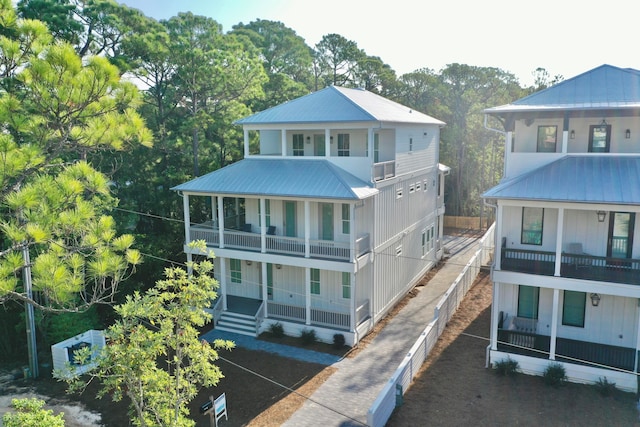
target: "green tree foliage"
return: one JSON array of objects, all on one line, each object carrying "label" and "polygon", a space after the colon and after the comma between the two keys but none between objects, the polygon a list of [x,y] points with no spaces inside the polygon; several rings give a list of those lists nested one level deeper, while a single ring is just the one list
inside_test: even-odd
[{"label": "green tree foliage", "polygon": [[315,63],[314,61],[316,84],[316,90],[323,87],[333,85],[350,87],[354,85],[355,79],[355,75],[357,71],[359,62],[365,58],[365,53],[357,46],[356,42],[349,40],[338,34],[329,34],[322,37],[321,41],[316,44],[315,49]]},{"label": "green tree foliage", "polygon": [[34,398],[28,399],[12,399],[12,406],[17,412],[8,412],[3,415],[2,422],[5,427],[64,427],[63,413],[54,415],[52,410],[43,409],[44,401]]},{"label": "green tree foliage", "polygon": [[[232,342],[217,340],[213,347],[207,342],[199,339],[199,329],[211,320],[211,315],[204,310],[216,296],[217,281],[212,277],[213,263],[207,260],[187,264],[192,274],[180,268],[169,268],[165,270],[165,279],[157,282],[156,286],[142,294],[137,292],[115,308],[120,319],[106,331],[107,345],[100,356],[97,369],[93,374],[102,380],[104,386],[100,395],[110,394],[116,401],[125,396],[129,397],[135,418],[131,419],[135,425],[148,427],[155,426],[192,426],[196,423],[189,419],[188,404],[194,399],[201,388],[215,386],[224,375],[214,363],[218,358],[217,348],[230,350],[234,346]],[[197,242],[193,245],[205,251],[204,242]]]},{"label": "green tree foliage", "polygon": [[[0,36],[0,125],[4,131],[0,134],[0,224],[3,234],[0,250],[0,301],[16,299],[46,310],[83,310],[94,304],[111,302],[119,284],[130,272],[130,266],[140,263],[140,254],[133,248],[133,236],[116,234],[114,220],[105,213],[117,203],[110,193],[108,179],[87,162],[96,152],[103,150],[122,150],[139,143],[150,144],[151,136],[135,110],[139,102],[137,89],[133,85],[121,82],[118,70],[104,58],[94,57],[81,60],[69,44],[54,41],[44,25],[37,21],[18,19],[9,0],[0,0],[0,18],[6,25],[4,35]],[[30,298],[23,287],[21,275],[27,265],[25,251],[31,255],[30,267],[37,299]]]}]

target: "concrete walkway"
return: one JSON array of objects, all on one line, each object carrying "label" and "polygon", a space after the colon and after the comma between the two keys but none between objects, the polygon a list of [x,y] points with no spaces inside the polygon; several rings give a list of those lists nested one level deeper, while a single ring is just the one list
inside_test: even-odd
[{"label": "concrete walkway", "polygon": [[477,250],[477,239],[445,236],[444,245],[451,255],[443,266],[429,282],[427,286],[416,288],[420,291],[399,313],[395,315],[370,343],[353,358],[338,359],[334,356],[298,348],[271,343],[236,334],[228,334],[224,332],[213,330],[202,336],[210,341],[216,338],[232,339],[240,347],[273,352],[289,357],[331,365],[337,369],[323,385],[319,387],[300,409],[283,425],[290,427],[302,427],[361,426],[366,425],[368,410],[402,361],[408,351],[427,325],[433,320],[435,306]]}]

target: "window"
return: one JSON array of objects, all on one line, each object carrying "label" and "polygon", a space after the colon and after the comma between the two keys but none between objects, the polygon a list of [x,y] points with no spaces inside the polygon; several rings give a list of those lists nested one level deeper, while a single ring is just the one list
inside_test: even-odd
[{"label": "window", "polygon": [[557,126],[538,126],[537,147],[537,152],[556,152],[557,132]]},{"label": "window", "polygon": [[396,256],[398,257],[402,255],[402,245],[401,245],[397,247],[396,248]]},{"label": "window", "polygon": [[293,156],[304,156],[304,135],[302,134],[294,134],[293,137]]},{"label": "window", "polygon": [[415,184],[411,184],[409,188],[409,193],[411,194],[415,192]]},{"label": "window", "polygon": [[338,156],[349,156],[349,134],[338,134]]},{"label": "window", "polygon": [[[271,225],[270,220],[270,199],[265,199],[265,215],[266,227],[268,227]],[[261,205],[262,204],[258,203],[258,226],[261,227],[261,222],[262,218],[261,211]]]},{"label": "window", "polygon": [[517,316],[522,318],[537,319],[538,317],[539,289],[541,288],[523,285],[519,285],[518,300],[518,305]]},{"label": "window", "polygon": [[319,295],[320,293],[320,271],[321,270],[312,268],[311,270],[310,268],[310,277],[311,275],[310,282],[310,293],[313,294]]},{"label": "window", "polygon": [[409,152],[413,151],[413,139],[411,136],[409,139]]},{"label": "window", "polygon": [[241,283],[242,281],[241,264],[241,260],[239,259],[230,259],[230,268],[231,282],[234,283]]},{"label": "window", "polygon": [[543,220],[544,210],[543,208],[539,208],[523,207],[522,218],[521,244],[542,245]]},{"label": "window", "polygon": [[350,234],[350,205],[348,204],[342,204],[342,233],[345,234]]},{"label": "window", "polygon": [[400,188],[396,190],[396,198],[398,199],[402,198],[403,194],[403,192],[402,188]]},{"label": "window", "polygon": [[610,143],[611,125],[607,125],[603,119],[603,124],[599,125],[594,125],[590,126],[589,139],[589,143],[588,152],[609,152],[610,147]]},{"label": "window", "polygon": [[562,324],[569,326],[584,327],[585,317],[585,313],[586,293],[584,292],[572,291],[564,290],[563,305]]},{"label": "window", "polygon": [[351,274],[348,272],[342,272],[342,297],[345,299],[349,299],[351,296]]},{"label": "window", "polygon": [[423,258],[426,254],[427,240],[427,231],[425,230],[423,230],[421,236],[422,255]]}]

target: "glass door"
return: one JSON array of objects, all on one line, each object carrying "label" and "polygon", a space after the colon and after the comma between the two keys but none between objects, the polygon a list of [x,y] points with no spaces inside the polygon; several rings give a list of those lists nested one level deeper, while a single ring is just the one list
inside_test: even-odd
[{"label": "glass door", "polygon": [[292,237],[296,237],[296,201],[284,201],[285,215],[285,236]]},{"label": "glass door", "polygon": [[599,125],[590,125],[589,144],[588,151],[597,153],[602,152],[609,152],[610,148],[610,143],[611,125],[603,124]]},{"label": "glass door", "polygon": [[315,134],[314,137],[314,156],[325,156],[326,151],[325,148],[325,136],[322,134]]},{"label": "glass door", "polygon": [[320,203],[321,217],[321,228],[320,232],[322,240],[333,241],[334,231],[333,204],[326,203]]},{"label": "glass door", "polygon": [[632,257],[633,240],[635,217],[635,213],[615,212],[610,212],[609,233],[607,249],[607,257],[612,258],[616,258],[627,259]]}]

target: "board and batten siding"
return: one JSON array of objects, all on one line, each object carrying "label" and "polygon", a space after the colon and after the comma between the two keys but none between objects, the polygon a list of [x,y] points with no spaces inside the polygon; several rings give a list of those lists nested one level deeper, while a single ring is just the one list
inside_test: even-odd
[{"label": "board and batten siding", "polygon": [[433,166],[437,166],[438,157],[439,129],[436,125],[427,127],[416,127],[400,128],[396,130],[396,175],[399,176]]},{"label": "board and batten siding", "polygon": [[[638,319],[638,298],[633,298],[607,295],[603,295],[598,307],[593,307],[587,294],[585,309],[585,327],[578,327],[562,325],[563,290],[559,290],[558,319],[557,337],[632,348],[636,346]],[[540,288],[537,334],[551,336],[551,330],[553,299],[553,288]],[[499,310],[510,317],[517,316],[519,284],[511,284],[501,283],[499,295]]]}]

